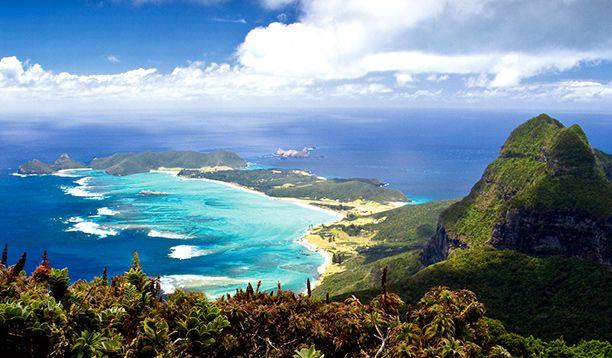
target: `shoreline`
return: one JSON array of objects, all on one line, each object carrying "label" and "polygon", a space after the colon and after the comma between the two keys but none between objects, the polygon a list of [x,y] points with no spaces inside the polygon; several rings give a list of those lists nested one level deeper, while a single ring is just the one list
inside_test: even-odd
[{"label": "shoreline", "polygon": [[[262,192],[246,187],[234,183],[204,178],[187,178],[179,176],[177,170],[151,170],[150,172],[171,174],[181,180],[193,180],[211,182],[265,197],[271,200],[282,200],[307,209],[320,211],[337,217],[333,220],[328,221],[318,225],[328,225],[340,222],[346,218],[345,214],[341,212],[313,205],[296,198],[280,197],[272,197]],[[329,267],[332,263],[332,254],[323,248],[316,245],[308,240],[308,236],[311,232],[311,229],[307,229],[300,237],[295,239],[295,242],[303,246],[309,250],[320,255],[325,261],[317,267],[317,275],[311,283],[312,289],[320,285]]]}]

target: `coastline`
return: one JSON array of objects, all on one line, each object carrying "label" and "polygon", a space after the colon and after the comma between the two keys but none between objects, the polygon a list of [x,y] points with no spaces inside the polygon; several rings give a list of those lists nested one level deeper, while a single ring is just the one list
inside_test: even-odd
[{"label": "coastline", "polygon": [[[346,218],[345,213],[317,206],[309,203],[308,201],[300,199],[283,197],[272,197],[262,192],[246,187],[234,183],[204,178],[186,178],[178,175],[179,170],[167,170],[159,169],[149,171],[151,172],[171,174],[181,180],[192,180],[212,182],[254,194],[260,195],[272,200],[283,200],[299,206],[313,210],[321,211],[337,217],[335,219],[318,225],[327,225],[340,222]],[[311,283],[313,289],[321,283],[329,268],[332,263],[332,255],[330,252],[308,240],[308,237],[311,233],[311,229],[307,229],[295,242],[303,246],[311,251],[319,254],[323,258],[324,262],[317,267],[317,275]]]}]

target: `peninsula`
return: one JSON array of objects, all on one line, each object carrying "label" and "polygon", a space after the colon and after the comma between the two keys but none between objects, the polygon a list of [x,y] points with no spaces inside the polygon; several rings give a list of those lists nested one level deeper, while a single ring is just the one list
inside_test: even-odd
[{"label": "peninsula", "polygon": [[330,179],[322,178],[302,170],[274,169],[242,170],[225,170],[211,171],[184,169],[177,173],[181,177],[195,179],[206,179],[230,183],[253,190],[264,193],[269,196],[279,198],[289,198],[301,201],[302,203],[330,209],[345,214],[370,214],[387,210],[400,206],[410,201],[402,192],[385,187],[383,183],[376,179],[353,178],[341,179]]}]

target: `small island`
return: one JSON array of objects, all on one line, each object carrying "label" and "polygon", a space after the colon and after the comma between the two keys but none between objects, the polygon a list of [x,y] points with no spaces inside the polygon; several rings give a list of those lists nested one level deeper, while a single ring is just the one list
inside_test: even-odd
[{"label": "small island", "polygon": [[307,147],[300,150],[296,149],[290,149],[284,150],[286,149],[278,148],[274,153],[274,154],[282,159],[293,158],[306,158],[310,157],[310,152],[315,149],[311,147]]}]

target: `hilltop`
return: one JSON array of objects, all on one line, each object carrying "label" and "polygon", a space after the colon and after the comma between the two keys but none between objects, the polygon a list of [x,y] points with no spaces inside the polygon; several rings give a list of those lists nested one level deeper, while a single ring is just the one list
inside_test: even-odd
[{"label": "hilltop", "polygon": [[566,128],[558,121],[543,114],[517,127],[502,146],[498,157],[486,169],[480,181],[475,184],[468,196],[442,213],[436,233],[423,254],[423,264],[431,264],[445,259],[453,248],[471,248],[487,246],[503,249],[510,249],[537,256],[561,255],[584,258],[608,265],[612,264],[612,185],[609,178],[610,168],[610,155],[592,148],[583,130],[577,124]]}]

